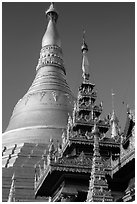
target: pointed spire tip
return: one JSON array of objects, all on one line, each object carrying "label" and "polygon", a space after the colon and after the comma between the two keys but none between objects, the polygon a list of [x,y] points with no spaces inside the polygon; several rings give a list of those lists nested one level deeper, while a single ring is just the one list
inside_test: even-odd
[{"label": "pointed spire tip", "polygon": [[113,113],[115,108],[114,107],[114,98],[115,94],[112,88],[111,90],[112,102],[112,109]]},{"label": "pointed spire tip", "polygon": [[58,18],[58,13],[54,5],[54,2],[51,2],[51,3],[48,10],[45,12],[47,17],[50,19],[54,20],[56,22]]},{"label": "pointed spire tip", "polygon": [[82,63],[82,67],[83,75],[82,76],[84,80],[84,82],[89,81],[89,75],[90,77],[89,70],[89,64],[87,55],[88,47],[86,43],[85,42],[85,31],[83,28],[83,43],[81,47],[82,52],[83,56]]},{"label": "pointed spire tip", "polygon": [[86,32],[84,28],[83,31],[83,42],[81,48],[82,52],[87,51],[88,51],[88,47],[85,41],[85,34]]}]

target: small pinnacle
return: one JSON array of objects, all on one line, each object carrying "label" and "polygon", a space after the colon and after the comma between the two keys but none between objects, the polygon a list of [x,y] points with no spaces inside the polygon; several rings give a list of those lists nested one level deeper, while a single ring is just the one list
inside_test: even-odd
[{"label": "small pinnacle", "polygon": [[82,52],[87,51],[88,51],[88,47],[86,43],[85,42],[85,34],[86,32],[83,28],[83,42],[81,48]]},{"label": "small pinnacle", "polygon": [[85,34],[86,32],[83,28],[83,44],[85,41]]},{"label": "small pinnacle", "polygon": [[114,112],[114,100],[115,92],[114,94],[113,89],[111,89],[112,101],[112,109]]}]

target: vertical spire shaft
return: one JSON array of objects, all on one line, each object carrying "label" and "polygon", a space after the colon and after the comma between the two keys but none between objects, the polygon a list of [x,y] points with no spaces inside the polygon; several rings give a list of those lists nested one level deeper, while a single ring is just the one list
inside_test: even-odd
[{"label": "vertical spire shaft", "polygon": [[113,88],[111,91],[112,99],[112,114],[110,122],[111,122],[111,136],[112,138],[116,138],[118,136],[119,132],[119,128],[118,121],[119,123],[117,116],[116,118],[114,103],[114,99],[115,93],[113,92]]},{"label": "vertical spire shaft", "polygon": [[59,47],[61,47],[61,42],[56,26],[57,21],[58,17],[58,13],[56,9],[55,8],[53,3],[52,2],[49,8],[45,13],[46,13],[46,17],[47,17],[49,21],[48,24],[47,29],[43,37],[42,42],[42,47],[44,47],[48,45],[55,45]]},{"label": "vertical spire shaft", "polygon": [[113,88],[111,91],[112,99],[112,109],[114,112],[114,99],[115,93],[113,92]]},{"label": "vertical spire shaft", "polygon": [[89,70],[89,64],[87,55],[88,49],[88,47],[86,43],[85,42],[85,30],[83,30],[83,42],[81,48],[83,56],[81,57],[83,58],[82,61],[82,66],[83,76],[82,74],[84,81],[89,81],[89,75],[90,77]]}]

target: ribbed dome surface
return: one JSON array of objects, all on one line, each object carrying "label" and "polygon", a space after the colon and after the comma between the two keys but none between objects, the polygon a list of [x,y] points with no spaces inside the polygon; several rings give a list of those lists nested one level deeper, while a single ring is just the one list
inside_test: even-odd
[{"label": "ribbed dome surface", "polygon": [[51,12],[49,9],[46,15],[49,15],[49,21],[46,32],[42,40],[42,48],[40,54],[40,56],[36,70],[37,71],[36,76],[31,86],[23,98],[19,100],[14,109],[8,126],[3,136],[3,145],[11,144],[12,143],[25,142],[48,143],[51,137],[60,140],[62,133],[62,129],[66,128],[68,116],[68,113],[72,114],[73,102],[74,98],[66,81],[66,74],[64,66],[61,46],[61,42],[56,28],[57,13],[56,13],[53,8]]}]

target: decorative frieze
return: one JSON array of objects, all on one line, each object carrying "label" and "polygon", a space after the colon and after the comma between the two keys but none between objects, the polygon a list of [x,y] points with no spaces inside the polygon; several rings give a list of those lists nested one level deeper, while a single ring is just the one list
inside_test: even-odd
[{"label": "decorative frieze", "polygon": [[37,67],[36,66],[36,71],[38,71],[41,67],[45,66],[50,65],[58,66],[59,67],[65,72],[64,63],[62,57],[62,49],[59,47],[55,45],[48,45],[46,46],[41,49],[40,56]]}]

